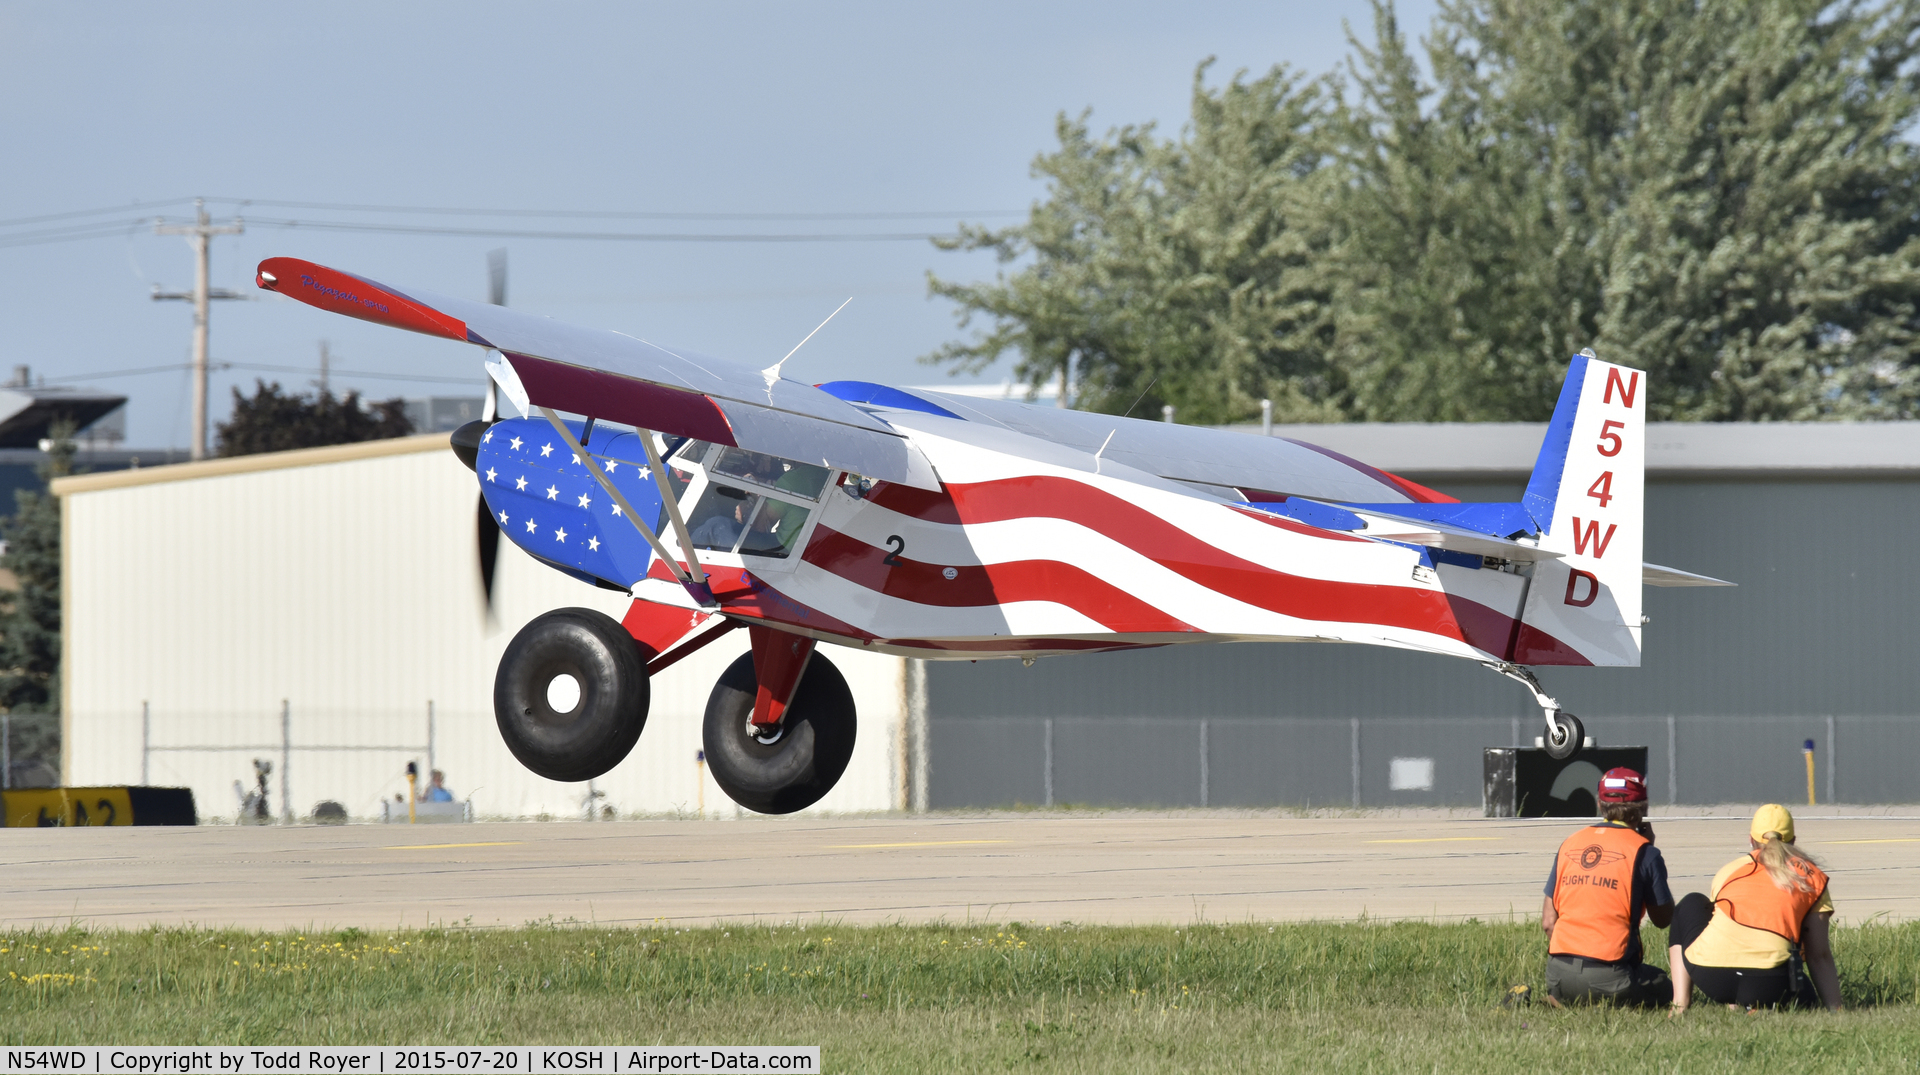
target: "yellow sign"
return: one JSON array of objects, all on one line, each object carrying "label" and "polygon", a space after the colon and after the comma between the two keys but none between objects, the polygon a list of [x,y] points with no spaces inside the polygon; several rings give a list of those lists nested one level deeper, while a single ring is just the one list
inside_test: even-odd
[{"label": "yellow sign", "polygon": [[128,787],[115,787],[26,789],[0,792],[6,827],[47,827],[133,825],[133,814]]}]

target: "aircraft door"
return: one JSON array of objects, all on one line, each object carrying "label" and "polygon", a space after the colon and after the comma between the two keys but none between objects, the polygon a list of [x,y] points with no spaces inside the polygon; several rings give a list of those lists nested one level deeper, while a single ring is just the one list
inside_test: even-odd
[{"label": "aircraft door", "polygon": [[686,475],[686,484],[678,490],[691,541],[697,550],[786,560],[797,547],[832,472],[825,468],[735,448],[690,441],[680,448],[669,467]]}]

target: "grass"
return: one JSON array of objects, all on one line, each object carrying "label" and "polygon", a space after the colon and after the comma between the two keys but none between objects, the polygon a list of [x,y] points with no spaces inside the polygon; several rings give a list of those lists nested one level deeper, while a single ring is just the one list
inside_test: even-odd
[{"label": "grass", "polygon": [[[1765,1059],[1821,1070],[1915,1071],[1920,1051],[1920,924],[1837,929],[1834,940],[1850,1012],[1739,1015],[1701,1003],[1683,1020],[1628,1010],[1500,1010],[1496,1002],[1511,983],[1542,985],[1543,940],[1531,924],[1361,923],[1168,927],[978,926],[667,928],[628,930],[538,924],[516,930],[284,933],[157,928],[137,932],[47,931],[0,933],[0,1041],[10,1044],[820,1044],[829,1071],[1124,1071],[1257,1070],[1344,1071],[1733,1070]],[[1662,951],[1664,935],[1647,932],[1648,950]]]}]

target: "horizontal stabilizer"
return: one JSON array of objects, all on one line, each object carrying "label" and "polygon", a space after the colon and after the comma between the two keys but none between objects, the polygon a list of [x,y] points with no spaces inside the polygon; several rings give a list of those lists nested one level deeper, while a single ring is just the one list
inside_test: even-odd
[{"label": "horizontal stabilizer", "polygon": [[1738,584],[1655,564],[1643,563],[1642,580],[1645,585],[1668,587],[1732,587]]},{"label": "horizontal stabilizer", "polygon": [[1392,541],[1440,548],[1458,552],[1521,562],[1534,562],[1562,558],[1562,553],[1543,549],[1533,544],[1499,538],[1431,521],[1412,520],[1370,512],[1355,512],[1367,525],[1354,532],[1358,535]]}]

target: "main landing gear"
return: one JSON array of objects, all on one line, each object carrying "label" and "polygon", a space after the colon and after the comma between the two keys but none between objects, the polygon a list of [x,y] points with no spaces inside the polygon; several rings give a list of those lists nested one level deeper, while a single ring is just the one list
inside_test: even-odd
[{"label": "main landing gear", "polygon": [[1545,693],[1532,671],[1526,667],[1512,664],[1487,662],[1486,667],[1527,687],[1543,710],[1547,730],[1538,743],[1554,760],[1567,760],[1584,747],[1593,746],[1592,741],[1586,737],[1582,723],[1577,716],[1560,708],[1559,703]]},{"label": "main landing gear", "polygon": [[[555,781],[580,782],[602,775],[623,760],[635,745],[647,720],[650,697],[648,656],[657,671],[724,633],[727,623],[656,657],[625,625],[591,609],[571,608],[549,612],[530,622],[509,644],[497,671],[494,698],[497,725],[509,750],[532,772]],[[815,653],[813,640],[750,624],[752,651],[732,662],[713,689],[704,715],[703,742],[707,765],[722,789],[740,805],[760,813],[787,814],[816,803],[836,785],[851,759],[857,732],[856,707],[847,681],[829,660]],[[661,614],[666,644],[685,631],[685,613],[670,609]]]},{"label": "main landing gear", "polygon": [[[756,668],[759,646],[756,638],[756,653],[742,655],[723,673],[708,702],[703,729],[706,758],[717,783],[737,804],[761,813],[786,814],[811,806],[832,789],[851,759],[857,728],[854,699],[844,677],[824,656],[814,654],[804,662],[804,671],[777,723],[755,723],[757,699],[765,697]],[[784,645],[795,636],[775,635]],[[811,650],[811,639],[797,641]]]},{"label": "main landing gear", "polygon": [[508,645],[497,670],[494,698],[496,721],[507,747],[529,770],[554,781],[580,782],[602,775],[623,760],[636,743],[646,721],[650,698],[648,675],[637,644],[621,624],[592,609],[568,608],[546,613],[527,624]]}]

